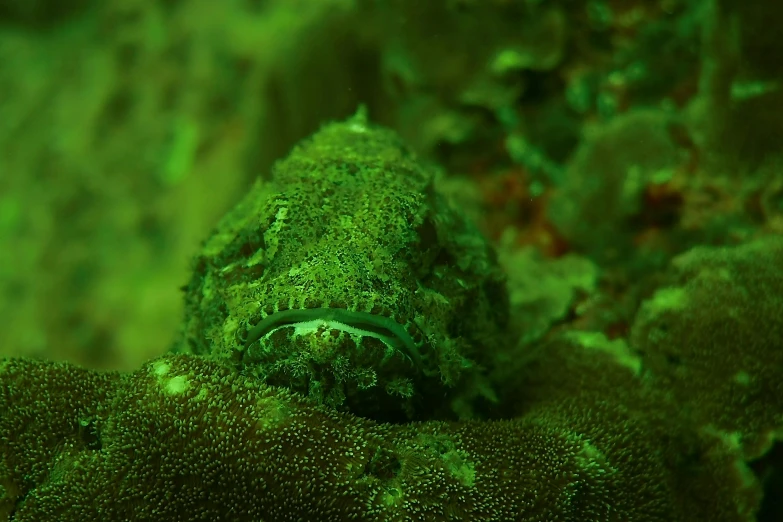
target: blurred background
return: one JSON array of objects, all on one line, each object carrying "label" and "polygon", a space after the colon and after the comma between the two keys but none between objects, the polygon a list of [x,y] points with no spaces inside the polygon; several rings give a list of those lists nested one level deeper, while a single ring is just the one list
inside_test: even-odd
[{"label": "blurred background", "polygon": [[74,361],[92,368],[130,369],[168,349],[182,318],[181,286],[188,281],[191,258],[222,215],[297,142],[331,119],[345,119],[365,103],[372,121],[395,128],[423,159],[440,171],[440,187],[474,217],[498,247],[509,276],[513,305],[531,343],[563,319],[613,338],[624,335],[642,292],[629,282],[652,280],[672,257],[697,244],[732,244],[783,230],[783,184],[779,156],[783,118],[780,60],[783,42],[771,28],[783,27],[783,10],[774,3],[731,0],[427,0],[0,0],[0,356],[23,355]]}]

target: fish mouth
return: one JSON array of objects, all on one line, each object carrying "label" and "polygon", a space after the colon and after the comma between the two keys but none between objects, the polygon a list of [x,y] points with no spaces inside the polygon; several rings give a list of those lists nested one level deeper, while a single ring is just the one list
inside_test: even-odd
[{"label": "fish mouth", "polygon": [[303,332],[314,331],[322,327],[345,332],[351,334],[376,338],[387,346],[406,355],[417,368],[421,368],[421,359],[417,345],[411,336],[402,325],[390,318],[365,312],[351,311],[340,308],[313,308],[311,309],[295,309],[276,312],[264,318],[248,331],[245,346],[246,350],[252,344],[273,331],[285,327],[293,327]]}]

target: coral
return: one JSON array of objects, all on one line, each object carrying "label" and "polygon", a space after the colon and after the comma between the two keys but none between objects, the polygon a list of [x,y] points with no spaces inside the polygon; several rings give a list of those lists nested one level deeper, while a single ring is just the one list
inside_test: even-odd
[{"label": "coral", "polygon": [[678,490],[694,479],[724,475],[723,492],[732,483],[730,469],[718,456],[719,446],[701,454],[700,463],[671,459],[678,441],[638,414],[613,401],[594,403],[592,393],[540,404],[539,408],[516,420],[457,423],[432,422],[404,425],[383,425],[319,406],[283,389],[265,386],[222,365],[199,357],[180,355],[160,358],[127,375],[93,373],[65,365],[14,359],[1,363],[0,376],[0,520],[27,521],[125,520],[154,521],[360,520],[387,521],[503,520],[525,522],[546,520],[613,521],[750,521],[738,500],[740,488],[713,501]]},{"label": "coral", "polygon": [[[783,442],[781,327],[783,246],[783,221],[780,143],[783,100],[776,33],[783,11],[772,2],[653,0],[610,1],[470,0],[251,0],[232,2],[122,0],[0,1],[0,354],[32,355],[133,372],[101,374],[64,364],[0,359],[0,520],[447,520],[772,521],[782,520]],[[327,125],[272,169],[272,163],[324,121],[345,117],[365,102],[374,120],[399,132],[416,156],[393,133],[359,119]],[[171,345],[182,309],[177,286],[188,280],[187,258],[198,252],[186,291],[187,314],[173,355],[139,365]],[[199,251],[199,244],[225,211],[243,197]],[[475,218],[487,241],[459,213]],[[502,241],[498,263],[489,244]]]},{"label": "coral", "polygon": [[[664,484],[677,508],[668,513],[672,517],[681,510],[694,520],[752,520],[761,498],[759,485],[734,442],[711,432],[699,432],[687,411],[683,411],[670,395],[648,379],[638,353],[622,339],[610,340],[599,332],[573,331],[559,335],[544,343],[522,363],[508,369],[504,384],[498,386],[505,415],[529,417],[539,415],[546,419],[557,418],[562,432],[577,434],[598,447],[625,440],[628,447],[615,447],[615,458],[625,459],[618,469],[634,467],[633,480],[640,474],[646,478],[637,485],[640,495],[649,495],[649,488]],[[659,457],[668,471],[662,472],[655,464]],[[657,457],[651,459],[642,448]],[[619,496],[616,503],[624,502]]]},{"label": "coral", "polygon": [[557,259],[546,259],[535,247],[518,248],[508,245],[499,249],[500,253],[499,260],[507,275],[509,291],[510,313],[516,338],[521,343],[530,343],[539,339],[558,322],[564,320],[572,310],[577,297],[587,295],[595,291],[598,277],[598,268],[588,260],[573,254],[569,254]]},{"label": "coral", "polygon": [[701,131],[705,152],[717,167],[723,167],[730,172],[738,170],[752,170],[764,164],[770,156],[777,156],[781,143],[781,112],[783,108],[783,93],[780,88],[780,73],[774,59],[782,50],[780,41],[770,36],[767,27],[775,26],[783,22],[783,11],[779,6],[729,1],[707,2],[703,58],[703,65],[700,81],[700,95],[691,110],[694,121]]},{"label": "coral", "polygon": [[[523,96],[539,91],[533,74],[550,71],[562,61],[567,47],[568,25],[564,9],[557,5],[503,0],[463,1],[437,0],[425,3],[412,0],[377,1],[378,7],[369,18],[382,20],[377,30],[384,35],[380,74],[397,107],[392,124],[415,149],[430,152],[442,152],[443,147],[467,148],[481,154],[480,149],[501,138],[499,122],[488,124],[488,118],[513,113],[513,107]],[[465,150],[453,150],[454,155],[463,157]]]},{"label": "coral", "polygon": [[[626,258],[634,246],[634,236],[644,229],[638,219],[644,209],[645,195],[648,187],[667,183],[686,158],[668,129],[674,124],[670,117],[662,113],[640,110],[623,115],[606,124],[596,127],[580,146],[568,167],[562,185],[552,199],[548,210],[551,221],[570,243],[582,249],[598,260],[605,261]],[[666,215],[658,218],[654,224],[660,226],[677,217]]]},{"label": "coral", "polygon": [[[13,515],[24,497],[32,490],[47,483],[56,484],[66,472],[75,469],[79,459],[89,459],[101,445],[96,429],[98,424],[105,415],[106,402],[114,392],[118,382],[118,374],[103,374],[86,370],[64,363],[0,360],[0,463],[0,520],[20,520]],[[54,518],[40,518],[40,520],[57,520]]]},{"label": "coral", "polygon": [[707,429],[715,430],[734,440],[743,450],[746,458],[753,459],[768,451],[773,441],[783,435],[783,352],[780,346],[783,330],[783,238],[772,236],[735,247],[698,247],[676,258],[672,263],[668,283],[660,288],[641,307],[631,333],[631,344],[642,354],[644,367],[660,388],[669,391],[684,408]]},{"label": "coral", "polygon": [[[491,248],[475,227],[456,211],[434,187],[432,172],[419,163],[392,131],[368,124],[362,113],[346,122],[328,124],[275,166],[271,181],[258,183],[222,222],[196,259],[194,274],[186,292],[187,306],[181,351],[204,354],[235,364],[267,383],[286,386],[327,404],[367,416],[432,415],[446,406],[432,397],[453,398],[451,391],[461,385],[460,394],[471,391],[467,379],[480,379],[479,371],[501,347],[508,315],[508,301],[502,273]],[[470,415],[469,404],[460,400],[460,415]]]}]

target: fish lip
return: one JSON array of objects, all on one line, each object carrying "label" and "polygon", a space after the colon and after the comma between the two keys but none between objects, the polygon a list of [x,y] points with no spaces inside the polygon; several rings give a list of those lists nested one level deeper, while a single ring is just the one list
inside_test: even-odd
[{"label": "fish lip", "polygon": [[393,345],[407,355],[417,368],[421,368],[421,357],[416,343],[403,326],[390,317],[364,312],[347,310],[343,308],[322,307],[324,308],[292,309],[275,312],[263,318],[248,331],[244,347],[245,350],[269,332],[278,327],[320,320],[325,322],[336,323],[349,327],[366,331],[374,337],[382,339],[386,344],[386,340],[394,340]]}]

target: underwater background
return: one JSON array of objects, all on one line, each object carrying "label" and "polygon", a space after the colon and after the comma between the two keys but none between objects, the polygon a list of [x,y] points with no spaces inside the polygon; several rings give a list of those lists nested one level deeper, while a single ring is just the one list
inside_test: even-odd
[{"label": "underwater background", "polygon": [[[79,491],[88,483],[119,497],[126,494],[109,478],[73,478],[60,448],[98,452],[111,446],[103,428],[120,425],[110,412],[141,407],[151,418],[165,406],[143,406],[147,374],[163,379],[176,369],[221,390],[224,355],[192,368],[189,356],[210,351],[194,344],[223,345],[210,320],[234,343],[233,306],[227,297],[218,321],[196,301],[213,293],[200,259],[220,268],[228,244],[210,239],[229,233],[248,196],[279,186],[308,136],[329,133],[329,122],[389,128],[409,152],[390,153],[380,170],[427,171],[438,194],[487,240],[462,233],[460,243],[492,245],[491,262],[480,256],[449,258],[463,273],[437,276],[481,289],[468,296],[438,292],[463,306],[447,313],[430,303],[424,317],[450,317],[445,340],[459,339],[481,354],[482,381],[466,380],[449,414],[410,415],[411,420],[453,421],[448,428],[397,422],[393,428],[365,426],[365,417],[384,423],[384,416],[335,417],[324,408],[318,422],[364,443],[388,439],[392,449],[367,453],[360,494],[341,482],[323,495],[368,495],[380,504],[362,513],[347,500],[329,512],[313,509],[308,520],[579,520],[783,521],[783,88],[782,8],[773,3],[730,0],[223,0],[0,0],[0,358],[0,390],[0,520],[91,520],[99,515],[111,520],[278,520],[296,519],[323,501],[314,487],[296,503],[305,473],[290,473],[292,486],[227,515],[211,497],[209,511],[163,511],[138,499],[136,516],[110,510],[59,512],[46,496],[62,482]],[[33,408],[43,402],[52,416],[78,412],[60,427],[67,443],[16,436],[25,422],[51,424]],[[432,457],[457,488],[438,490],[410,468]],[[433,363],[445,383],[447,357],[454,368],[475,363],[456,348]],[[246,469],[216,443],[214,459],[233,469]],[[52,389],[46,364],[26,359],[53,361],[63,383]],[[386,385],[404,398],[409,382],[395,376]],[[171,376],[164,388],[178,397],[189,388]],[[240,407],[227,399],[214,405],[217,417]],[[184,402],[170,419],[198,417]],[[89,382],[78,407],[61,398],[80,390]],[[492,287],[494,265],[504,274],[504,291]],[[302,398],[293,398],[291,411],[311,411]],[[503,315],[504,331],[486,325]],[[463,406],[481,396],[487,408]],[[347,163],[373,162],[361,153]],[[140,485],[133,498],[150,498]]]}]

